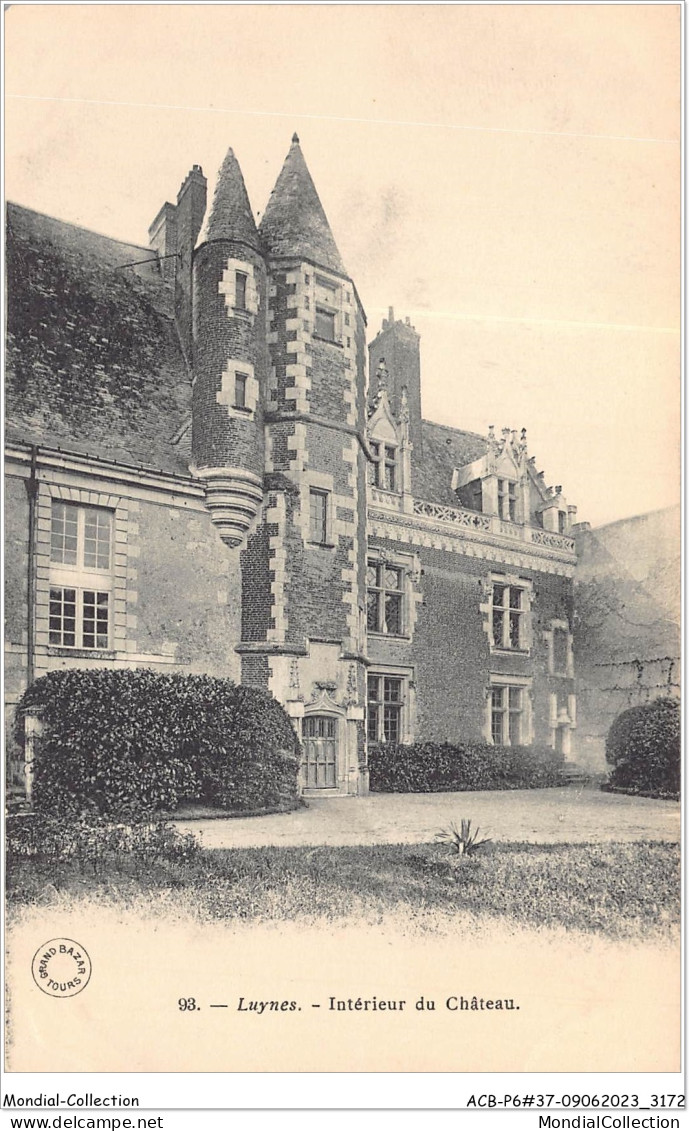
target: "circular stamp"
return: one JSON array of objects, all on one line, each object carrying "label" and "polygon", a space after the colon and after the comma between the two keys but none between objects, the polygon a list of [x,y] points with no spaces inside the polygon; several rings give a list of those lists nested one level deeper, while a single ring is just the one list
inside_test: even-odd
[{"label": "circular stamp", "polygon": [[74,996],[82,991],[88,983],[91,976],[92,969],[90,957],[84,948],[74,940],[66,938],[55,938],[50,940],[37,950],[32,961],[32,975],[37,986],[49,996],[56,998],[65,998]]}]

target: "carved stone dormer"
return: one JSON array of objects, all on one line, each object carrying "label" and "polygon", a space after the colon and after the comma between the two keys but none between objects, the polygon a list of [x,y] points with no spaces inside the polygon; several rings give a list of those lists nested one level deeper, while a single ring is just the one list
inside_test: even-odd
[{"label": "carved stone dormer", "polygon": [[387,319],[383,320],[381,329],[369,346],[370,369],[372,393],[376,393],[378,389],[378,378],[381,360],[386,366],[386,385],[390,406],[395,419],[400,421],[402,408],[402,391],[406,388],[407,410],[409,414],[409,437],[414,446],[415,459],[420,461],[423,445],[420,373],[420,337],[408,319],[402,320],[396,318],[394,310],[390,307]]},{"label": "carved stone dormer", "polygon": [[536,509],[545,530],[569,536],[571,532],[572,524],[576,519],[577,508],[568,504],[563,494],[561,484],[553,487],[545,488],[543,499]]},{"label": "carved stone dormer", "polygon": [[511,523],[524,523],[529,521],[528,454],[525,428],[520,433],[507,427],[502,430],[501,439],[496,438],[494,426],[490,424],[485,454],[468,464],[456,469],[453,478],[453,487],[462,506],[496,516]]}]

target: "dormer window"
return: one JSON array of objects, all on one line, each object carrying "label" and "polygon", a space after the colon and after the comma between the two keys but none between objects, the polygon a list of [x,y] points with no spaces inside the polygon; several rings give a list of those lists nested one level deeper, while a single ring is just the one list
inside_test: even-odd
[{"label": "dormer window", "polygon": [[483,511],[483,496],[482,483],[481,479],[475,479],[457,489],[457,495],[461,506],[479,512]]},{"label": "dormer window", "polygon": [[397,460],[397,446],[384,444],[373,440],[370,444],[373,460],[371,471],[372,485],[388,491],[393,492],[398,491]]},{"label": "dormer window", "polygon": [[558,532],[561,534],[566,534],[568,526],[568,516],[566,511],[560,510],[558,512]]},{"label": "dormer window", "polygon": [[390,491],[397,491],[396,461],[396,450],[394,446],[384,446],[383,471],[383,484],[385,488]]},{"label": "dormer window", "polygon": [[505,479],[498,479],[498,504],[499,514],[501,518],[507,521],[515,522],[517,517],[517,486],[516,482]]}]

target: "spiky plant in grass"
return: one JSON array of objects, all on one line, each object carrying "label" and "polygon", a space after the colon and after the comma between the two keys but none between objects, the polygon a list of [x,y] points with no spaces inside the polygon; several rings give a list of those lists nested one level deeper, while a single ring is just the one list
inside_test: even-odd
[{"label": "spiky plant in grass", "polygon": [[456,854],[460,856],[473,854],[481,847],[490,842],[490,838],[479,838],[480,829],[478,827],[472,832],[471,825],[471,820],[462,819],[458,827],[456,822],[451,822],[448,828],[439,831],[434,838],[440,843],[448,845],[452,854]]}]

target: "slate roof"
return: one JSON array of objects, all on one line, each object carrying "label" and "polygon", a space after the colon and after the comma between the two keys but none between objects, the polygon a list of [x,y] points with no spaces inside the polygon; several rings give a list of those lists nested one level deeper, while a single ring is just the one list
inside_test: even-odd
[{"label": "slate roof", "polygon": [[7,264],[8,332],[6,387],[6,436],[9,441],[36,443],[187,475],[189,463],[172,440],[190,414],[191,382],[173,319],[172,293],[161,277],[159,263],[128,268],[122,266],[152,257],[149,249],[114,240],[13,204],[7,204]]},{"label": "slate roof", "polygon": [[428,421],[422,419],[422,453],[412,452],[412,490],[415,497],[425,501],[445,504],[458,507],[458,499],[452,488],[453,471],[484,455],[487,447],[487,439],[481,435]]},{"label": "slate roof", "polygon": [[244,240],[256,249],[260,249],[260,243],[241,169],[232,149],[230,147],[218,175],[212,206],[198,242],[221,239],[235,239]]},{"label": "slate roof", "polygon": [[309,259],[342,275],[347,275],[324,210],[303,156],[296,133],[289,151],[259,226],[259,233],[271,256]]}]

